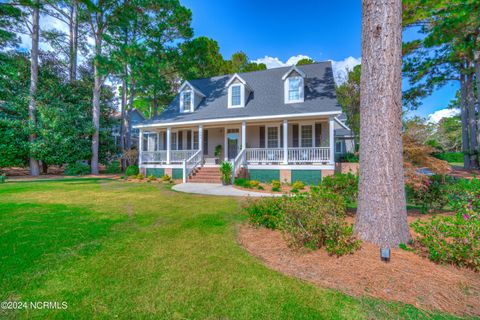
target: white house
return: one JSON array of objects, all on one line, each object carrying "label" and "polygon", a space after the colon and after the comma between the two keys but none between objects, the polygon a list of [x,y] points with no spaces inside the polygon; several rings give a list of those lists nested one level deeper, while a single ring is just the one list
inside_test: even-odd
[{"label": "white house", "polygon": [[[323,176],[333,174],[335,165],[335,129],[347,128],[339,118],[342,110],[337,101],[331,62],[320,62],[308,65],[286,67],[193,80],[184,82],[174,100],[158,117],[144,121],[136,126],[140,131],[140,169],[147,175],[160,176],[167,173],[175,178],[183,178],[185,182],[205,181],[218,181],[217,170],[210,169],[222,161],[231,161],[234,166],[235,175],[246,174],[252,179],[263,181],[278,180],[289,182],[299,180],[309,183],[317,183]],[[337,145],[337,153],[343,151]],[[216,154],[215,149],[222,151]]]}]

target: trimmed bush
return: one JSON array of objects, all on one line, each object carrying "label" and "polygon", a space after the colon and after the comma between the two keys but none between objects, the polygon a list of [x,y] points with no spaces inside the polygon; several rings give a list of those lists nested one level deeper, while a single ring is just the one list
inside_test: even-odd
[{"label": "trimmed bush", "polygon": [[5,183],[7,178],[6,177],[5,175],[0,175],[0,183]]},{"label": "trimmed bush", "polygon": [[445,152],[447,153],[442,153],[434,154],[434,157],[438,158],[438,159],[446,161],[450,163],[454,162],[458,162],[463,163],[464,159],[464,155],[463,152]]},{"label": "trimmed bush", "polygon": [[281,185],[280,181],[276,180],[272,180],[272,191],[280,191]]},{"label": "trimmed bush", "polygon": [[349,203],[356,203],[358,196],[358,176],[351,173],[341,174],[337,173],[332,176],[327,176],[322,179],[321,185],[330,190],[340,195]]},{"label": "trimmed bush", "polygon": [[79,162],[75,163],[67,164],[64,170],[64,175],[71,176],[85,175],[89,174],[91,170],[89,165],[82,163]]},{"label": "trimmed bush", "polygon": [[139,174],[139,167],[134,165],[131,165],[126,168],[125,173],[126,176],[135,176]]},{"label": "trimmed bush", "polygon": [[260,182],[257,180],[251,180],[250,179],[249,184],[252,188],[258,188],[260,186]]},{"label": "trimmed bush", "polygon": [[353,153],[346,153],[339,157],[339,162],[354,163],[358,163],[359,161],[359,157]]},{"label": "trimmed bush", "polygon": [[120,162],[117,160],[113,160],[108,164],[105,172],[111,174],[116,174],[121,173],[121,171]]},{"label": "trimmed bush", "polygon": [[165,182],[169,182],[171,181],[171,177],[168,175],[166,174],[162,176],[161,179],[161,180]]},{"label": "trimmed bush", "polygon": [[304,189],[305,186],[303,182],[299,181],[297,181],[292,184],[292,188],[295,189],[299,190]]},{"label": "trimmed bush", "polygon": [[135,178],[141,180],[142,180],[144,179],[144,175],[140,173],[136,175]]},{"label": "trimmed bush", "polygon": [[237,178],[239,179],[235,179],[234,183],[237,187],[238,186],[246,188],[250,188],[251,187],[250,182],[248,179],[242,178]]},{"label": "trimmed bush", "polygon": [[346,203],[342,196],[323,188],[317,188],[315,192],[299,194],[291,197],[271,198],[265,198],[249,202],[245,209],[249,216],[250,223],[272,229],[280,229],[291,247],[297,248],[304,247],[315,249],[324,247],[328,253],[338,256],[354,252],[360,247],[361,242],[353,236],[353,228],[345,220]]},{"label": "trimmed bush", "polygon": [[149,182],[154,181],[156,181],[156,177],[152,175],[151,175],[147,177],[147,179]]},{"label": "trimmed bush", "polygon": [[427,213],[431,211],[440,210],[444,208],[449,202],[449,196],[456,187],[455,186],[456,182],[454,178],[447,176],[436,175],[429,177],[425,176],[423,179],[419,179],[415,184],[410,183],[406,185],[406,194],[408,202],[420,206],[421,213]]}]

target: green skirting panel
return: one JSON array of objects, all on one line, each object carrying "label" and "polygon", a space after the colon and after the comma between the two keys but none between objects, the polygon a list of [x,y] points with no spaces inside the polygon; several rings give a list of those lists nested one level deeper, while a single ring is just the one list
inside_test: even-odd
[{"label": "green skirting panel", "polygon": [[172,171],[172,179],[182,179],[183,177],[183,169],[177,168],[173,168]]},{"label": "green skirting panel", "polygon": [[270,169],[249,169],[248,171],[250,180],[257,180],[264,183],[271,183],[272,180],[280,180],[280,170],[274,169],[268,170]]},{"label": "green skirting panel", "polygon": [[321,181],[321,170],[291,170],[291,182],[293,183],[297,181],[301,181],[302,182],[306,185],[318,185]]},{"label": "green skirting panel", "polygon": [[157,178],[159,178],[163,176],[164,174],[164,169],[162,168],[146,168],[146,176],[148,177],[152,175]]}]

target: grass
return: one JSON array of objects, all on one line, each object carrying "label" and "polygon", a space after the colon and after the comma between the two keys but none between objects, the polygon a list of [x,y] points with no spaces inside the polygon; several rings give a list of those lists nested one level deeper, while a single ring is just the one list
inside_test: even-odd
[{"label": "grass", "polygon": [[0,185],[0,301],[66,301],[69,307],[64,310],[0,310],[0,318],[81,319],[104,318],[227,319],[377,319],[389,318],[406,319],[451,319],[449,315],[425,312],[408,305],[367,298],[355,298],[336,291],[317,287],[268,269],[257,259],[248,255],[236,242],[236,227],[246,219],[241,213],[238,200],[222,197],[211,197],[177,193],[160,184],[134,183],[96,179],[69,179],[71,180],[8,183]]}]

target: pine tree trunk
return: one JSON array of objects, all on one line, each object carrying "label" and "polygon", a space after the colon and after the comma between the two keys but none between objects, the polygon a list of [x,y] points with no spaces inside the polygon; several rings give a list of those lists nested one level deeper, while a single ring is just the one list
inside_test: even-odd
[{"label": "pine tree trunk", "polygon": [[[122,152],[122,154],[125,150],[125,139],[126,129],[125,131],[126,123],[126,115],[127,93],[127,80],[126,82],[127,72],[125,67],[125,73],[122,79],[122,88],[121,109],[121,113],[120,134],[120,145]],[[125,169],[127,165],[126,162],[125,158],[122,157],[122,169]]]},{"label": "pine tree trunk", "polygon": [[[30,98],[28,111],[29,115],[29,118],[35,130],[36,127],[36,104],[35,97],[37,92],[38,80],[38,61],[39,39],[39,19],[40,15],[39,10],[39,1],[36,1],[33,7],[32,20],[32,33],[31,38],[32,38],[31,61],[31,79],[29,93]],[[30,174],[33,176],[38,176],[40,173],[40,169],[38,160],[30,156],[29,164],[30,162]],[[29,139],[30,145],[34,143],[36,136],[34,132],[29,135]]]},{"label": "pine tree trunk", "polygon": [[97,34],[95,36],[95,49],[94,72],[94,82],[93,95],[92,114],[93,124],[95,131],[92,137],[92,147],[91,170],[91,174],[99,174],[99,141],[100,119],[100,103],[101,87],[102,81],[99,69],[99,63],[98,59],[101,54],[101,50],[102,42],[101,35]]},{"label": "pine tree trunk", "polygon": [[470,134],[469,141],[470,169],[478,169],[477,140],[477,123],[475,105],[474,87],[473,80],[473,74],[467,75],[466,91],[466,99],[468,110],[468,114],[469,136]]},{"label": "pine tree trunk", "polygon": [[355,231],[361,239],[383,246],[397,246],[401,243],[407,243],[411,238],[407,222],[406,204],[404,179],[401,128],[402,101],[401,92],[402,5],[401,0],[364,0],[362,4],[362,60],[360,122],[360,162],[359,195]]},{"label": "pine tree trunk", "polygon": [[[477,153],[478,155],[478,150],[480,143],[480,51],[475,51],[474,55],[475,63],[476,86],[476,90],[477,96],[476,94],[477,115]],[[475,97],[474,95],[474,99],[475,101]],[[479,40],[480,42],[480,37]]]},{"label": "pine tree trunk", "polygon": [[70,23],[69,30],[70,34],[69,43],[69,57],[70,61],[69,78],[70,83],[73,83],[76,79],[77,62],[78,50],[78,0],[72,0],[70,10]]},{"label": "pine tree trunk", "polygon": [[130,78],[130,87],[128,108],[126,116],[126,147],[129,151],[132,147],[131,138],[131,113],[133,109],[134,96],[135,92],[135,82],[133,78],[133,75],[131,73]]},{"label": "pine tree trunk", "polygon": [[469,145],[469,139],[468,128],[469,130],[468,121],[468,110],[466,101],[467,99],[465,77],[462,73],[460,79],[460,90],[461,96],[460,100],[461,104],[461,112],[462,134],[462,151],[464,154],[464,169],[470,169]]}]

